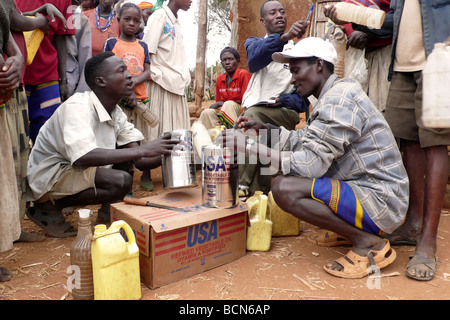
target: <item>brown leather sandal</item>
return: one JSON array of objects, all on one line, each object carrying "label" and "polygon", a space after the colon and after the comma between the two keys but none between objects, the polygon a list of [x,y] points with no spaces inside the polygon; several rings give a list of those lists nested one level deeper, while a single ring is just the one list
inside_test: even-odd
[{"label": "brown leather sandal", "polygon": [[329,267],[329,265],[324,266],[325,271],[337,277],[354,279],[358,278],[362,278],[369,275],[374,269],[381,269],[392,263],[396,257],[396,252],[391,248],[388,239],[383,239],[385,242],[385,246],[380,251],[370,251],[367,256],[361,256],[352,251],[349,251],[346,256],[339,258],[335,262],[342,266],[344,270],[334,270]]}]

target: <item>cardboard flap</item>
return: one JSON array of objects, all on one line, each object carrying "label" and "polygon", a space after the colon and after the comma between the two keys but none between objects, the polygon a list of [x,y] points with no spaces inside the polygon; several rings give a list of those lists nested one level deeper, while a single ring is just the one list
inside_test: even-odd
[{"label": "cardboard flap", "polygon": [[247,210],[247,203],[241,202],[235,208],[212,208],[201,205],[202,191],[200,188],[191,188],[189,189],[181,189],[165,194],[142,198],[150,202],[180,208],[184,208],[189,210],[185,213],[171,210],[152,207],[127,204],[123,202],[116,203],[111,205],[116,209],[126,212],[142,222],[144,222],[152,227],[155,232],[158,233],[177,229],[188,226],[193,224],[197,224],[224,217]]}]

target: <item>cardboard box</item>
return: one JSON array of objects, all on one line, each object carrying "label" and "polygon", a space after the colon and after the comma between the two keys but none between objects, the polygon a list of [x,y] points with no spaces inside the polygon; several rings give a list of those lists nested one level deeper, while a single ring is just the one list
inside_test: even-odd
[{"label": "cardboard box", "polygon": [[140,265],[141,281],[153,289],[200,273],[212,268],[235,260],[245,255],[246,250],[247,206],[243,201],[233,208],[209,208],[202,205],[201,189],[184,188],[165,194],[144,198],[147,201],[160,204],[189,209],[186,213],[146,206],[133,205],[122,202],[111,205],[111,221],[123,220],[128,223],[135,233],[137,244],[140,250]]}]

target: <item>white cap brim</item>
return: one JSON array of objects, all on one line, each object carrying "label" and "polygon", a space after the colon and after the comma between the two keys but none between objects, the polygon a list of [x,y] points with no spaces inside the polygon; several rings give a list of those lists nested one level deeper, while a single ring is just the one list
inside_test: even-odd
[{"label": "white cap brim", "polygon": [[272,54],[273,61],[281,63],[289,63],[289,59],[294,59],[316,57],[325,61],[327,61],[335,65],[337,60],[337,53],[333,45],[328,41],[324,41],[323,39],[315,37],[309,37],[299,41],[293,48],[290,48],[283,51]]},{"label": "white cap brim", "polygon": [[284,53],[278,52],[273,54],[272,55],[272,60],[279,63],[289,63],[290,59],[303,58],[307,58],[312,57],[311,55],[299,56],[298,55],[294,56]]}]

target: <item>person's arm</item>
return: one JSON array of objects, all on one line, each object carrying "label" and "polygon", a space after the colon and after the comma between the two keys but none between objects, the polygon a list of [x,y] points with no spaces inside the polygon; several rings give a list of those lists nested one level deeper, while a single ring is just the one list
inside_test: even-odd
[{"label": "person's arm", "polygon": [[179,141],[170,139],[172,138],[168,135],[167,136],[157,139],[145,144],[140,145],[136,142],[132,142],[120,147],[122,148],[113,149],[95,148],[79,158],[72,164],[78,166],[101,166],[126,162],[133,160],[138,168],[140,162],[145,161],[145,158],[149,158],[169,154],[172,149]]},{"label": "person's arm", "polygon": [[36,14],[35,18],[29,17],[21,14],[14,9],[11,18],[11,22],[10,26],[12,31],[18,32],[31,31],[36,29],[40,29],[47,33],[49,29],[49,21],[44,15],[40,14]]},{"label": "person's arm", "polygon": [[85,72],[84,67],[86,63],[92,56],[92,47],[91,32],[91,28],[88,19],[81,14],[80,13],[81,26],[80,33],[81,37],[80,37],[78,49],[78,53],[77,57],[80,70],[81,70],[75,92],[89,91],[90,89],[85,80]]},{"label": "person's arm", "polygon": [[294,110],[299,113],[305,112],[309,107],[309,101],[304,99],[296,89],[292,93],[288,93],[280,95],[279,98],[281,102],[281,107],[285,107],[285,108]]},{"label": "person's arm", "polygon": [[220,89],[221,85],[220,82],[221,77],[220,75],[216,77],[216,93],[215,97],[216,103],[220,101],[224,101],[223,100],[220,94]]},{"label": "person's arm", "polygon": [[140,75],[133,78],[134,86],[135,86],[138,84],[143,83],[149,79],[150,77],[150,63],[144,63],[144,70]]},{"label": "person's arm", "polygon": [[[386,14],[384,22],[380,29],[375,29],[365,26],[352,23],[353,30],[363,32],[375,37],[384,38],[390,38],[393,34],[393,23],[394,13],[395,12],[391,11]],[[332,4],[324,9],[324,15],[330,19],[337,24],[343,24],[348,22],[342,21],[337,18],[336,8]]]},{"label": "person's arm", "polygon": [[19,88],[22,69],[24,63],[24,59],[22,54],[19,48],[15,42],[13,37],[10,32],[8,42],[5,49],[6,51],[7,58],[1,66],[0,73],[0,95],[2,100],[7,101],[11,96],[14,90]]},{"label": "person's arm", "polygon": [[247,54],[247,59],[250,73],[254,73],[264,68],[272,62],[272,55],[273,53],[282,51],[285,44],[287,44],[280,39],[280,34],[272,34],[264,38],[258,38],[254,37],[248,38],[245,42],[245,47]]},{"label": "person's arm", "polygon": [[67,46],[67,42],[66,37],[71,35],[61,35],[55,34],[53,39],[54,45],[57,51],[58,63],[58,67],[59,81],[61,101],[67,100],[68,96],[68,81],[66,73]]},{"label": "person's arm", "polygon": [[56,8],[53,4],[47,3],[46,4],[32,11],[26,12],[23,13],[24,16],[38,16],[38,14],[48,15],[50,19],[50,22],[55,22],[55,17],[59,18],[63,23],[64,27],[64,31],[66,29],[67,25],[67,21],[62,12]]},{"label": "person's arm", "polygon": [[375,29],[353,23],[352,24],[354,30],[363,32],[375,37],[384,38],[388,38],[392,36],[393,34],[393,29],[394,13],[390,12],[386,14],[384,22],[381,28],[379,29]]},{"label": "person's arm", "polygon": [[240,101],[237,103],[241,104],[243,99],[243,97],[248,87],[248,85],[251,79],[251,74],[248,72],[244,70],[241,70],[241,80],[242,78]]},{"label": "person's arm", "polygon": [[[222,131],[216,141],[225,146],[246,154],[248,157],[255,156],[261,157],[266,162],[270,162],[270,166],[272,167],[281,168],[281,152],[271,148],[272,143],[270,138],[274,129],[278,135],[280,131],[280,128],[270,124],[264,124],[249,117],[245,116],[241,116],[236,121],[237,128],[241,130],[231,129]],[[255,136],[260,136],[260,140],[264,140],[266,144],[258,142]],[[267,135],[263,138],[261,138],[261,134]],[[250,144],[251,139],[255,143]]]}]

